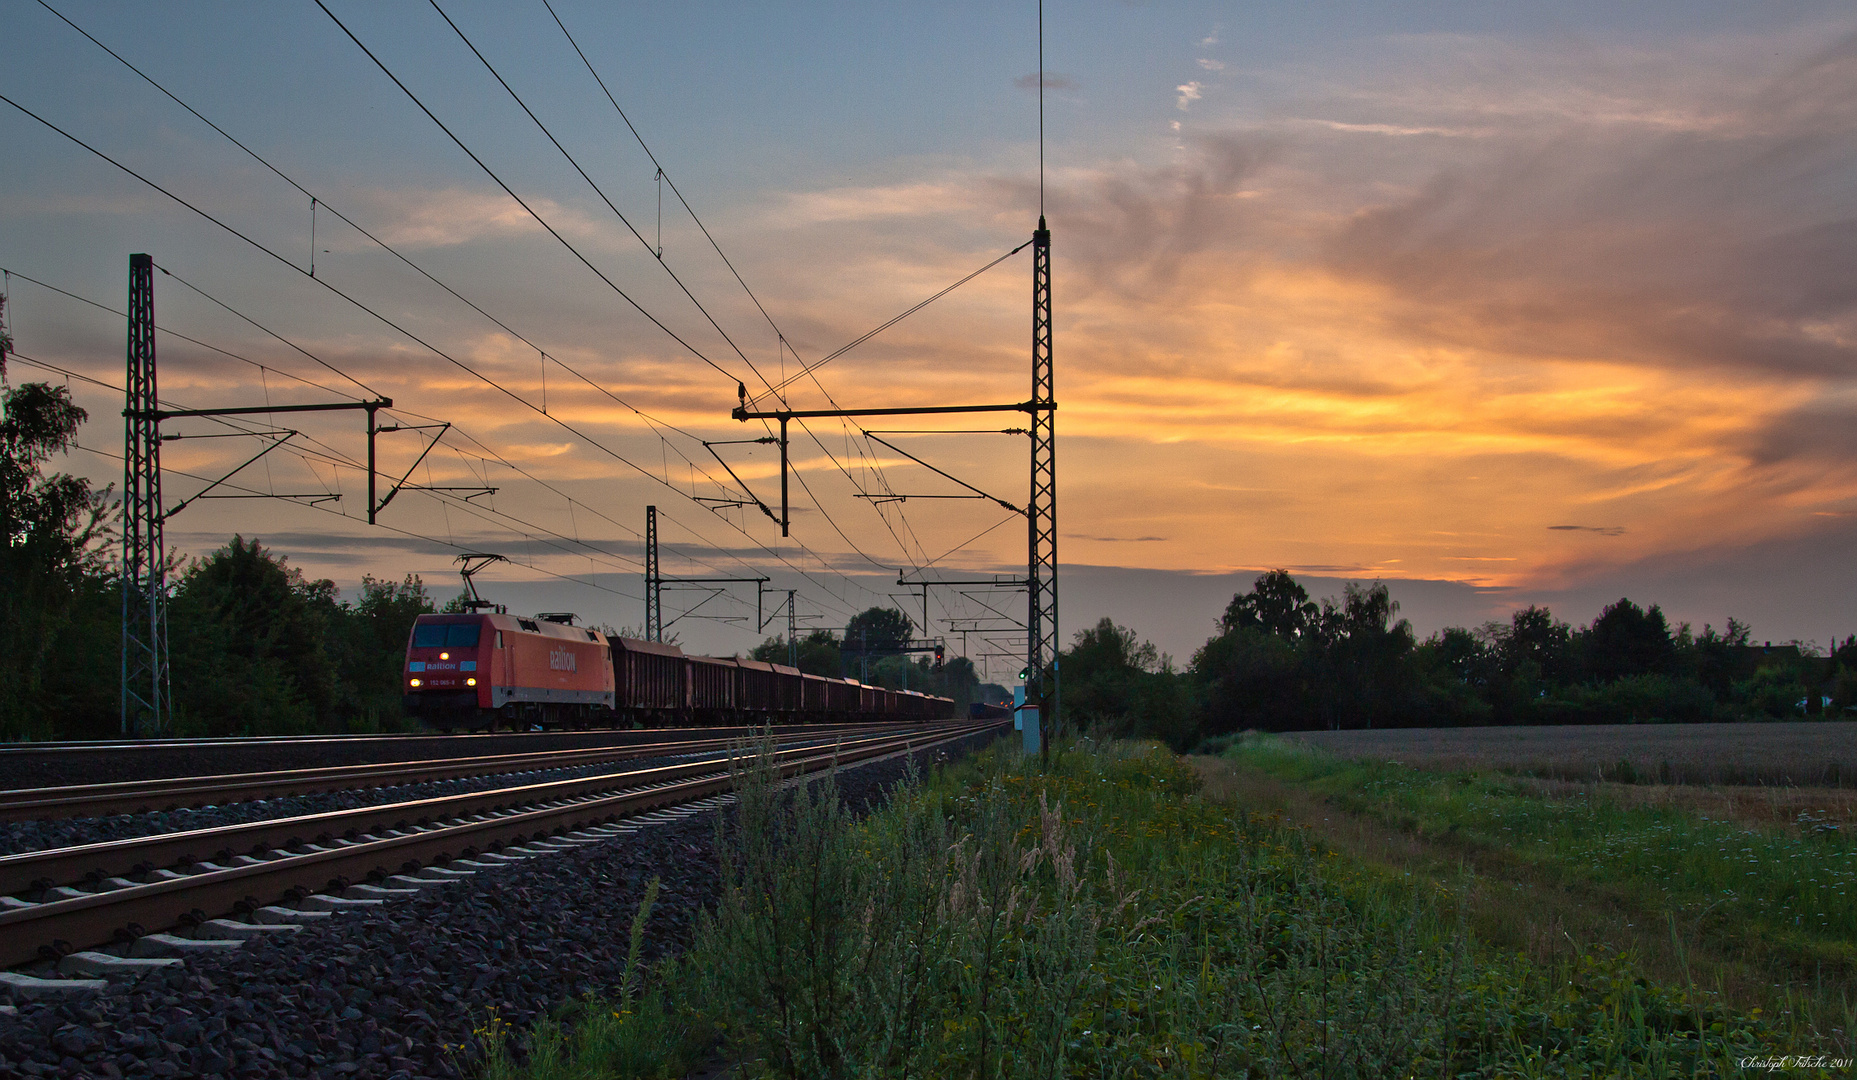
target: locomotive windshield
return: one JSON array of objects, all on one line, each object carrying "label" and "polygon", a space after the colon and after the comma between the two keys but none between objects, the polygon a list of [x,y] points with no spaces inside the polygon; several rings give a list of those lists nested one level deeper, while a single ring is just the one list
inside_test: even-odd
[{"label": "locomotive windshield", "polygon": [[428,624],[419,624],[415,629],[413,646],[417,648],[461,647],[474,647],[479,643],[480,627],[477,623],[455,624]]}]

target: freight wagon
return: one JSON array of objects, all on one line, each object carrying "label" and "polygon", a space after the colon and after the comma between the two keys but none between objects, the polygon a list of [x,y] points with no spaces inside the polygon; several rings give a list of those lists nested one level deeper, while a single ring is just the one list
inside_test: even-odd
[{"label": "freight wagon", "polygon": [[806,674],[788,666],[751,660],[687,655],[678,646],[603,635],[573,624],[573,615],[526,617],[476,613],[419,616],[409,640],[403,675],[403,701],[408,714],[444,731],[455,728],[704,725],[936,720],[954,717],[954,705],[949,699]]}]

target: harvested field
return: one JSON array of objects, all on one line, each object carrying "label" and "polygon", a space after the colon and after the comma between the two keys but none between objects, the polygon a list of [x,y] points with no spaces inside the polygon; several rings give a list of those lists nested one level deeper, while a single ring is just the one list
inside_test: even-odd
[{"label": "harvested field", "polygon": [[1394,729],[1298,732],[1284,735],[1338,755],[1379,759],[1430,768],[1494,769],[1515,775],[1574,781],[1796,787],[1857,787],[1857,722],[1802,722]]},{"label": "harvested field", "polygon": [[1857,823],[1857,791],[1850,787],[1841,788],[1764,785],[1625,784],[1610,782],[1526,778],[1519,781],[1524,789],[1545,799],[1566,799],[1588,793],[1622,807],[1666,808],[1716,820],[1731,820],[1753,825],[1792,826],[1804,831],[1845,828]]}]

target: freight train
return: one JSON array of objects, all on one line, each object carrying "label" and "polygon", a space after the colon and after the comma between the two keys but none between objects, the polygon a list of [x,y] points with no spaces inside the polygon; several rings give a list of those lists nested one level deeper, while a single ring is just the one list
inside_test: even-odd
[{"label": "freight train", "polygon": [[803,673],[793,667],[744,659],[687,655],[677,646],[603,634],[574,624],[572,615],[513,616],[499,613],[419,615],[409,639],[402,682],[405,712],[435,728],[498,728],[701,725],[935,720],[953,718],[956,708],[950,699]]}]

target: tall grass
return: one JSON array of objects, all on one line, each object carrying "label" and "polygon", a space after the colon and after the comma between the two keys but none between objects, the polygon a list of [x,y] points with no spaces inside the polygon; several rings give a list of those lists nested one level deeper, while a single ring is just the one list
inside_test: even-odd
[{"label": "tall grass", "polygon": [[[795,790],[779,788],[766,761],[755,762],[719,844],[724,894],[683,957],[655,974],[662,1010],[692,1032],[714,1032],[720,1053],[749,1076],[804,1078],[1039,1077],[1728,1076],[1735,1056],[1769,1049],[1774,1034],[1758,1020],[1727,1015],[1686,991],[1649,985],[1618,957],[1590,954],[1552,971],[1475,945],[1456,920],[1452,895],[1343,860],[1283,822],[1201,799],[1192,770],[1159,747],[1082,744],[1055,753],[1048,773],[1004,751],[952,767],[930,781],[911,772],[882,811],[852,821],[829,779]],[[664,1076],[671,1062],[596,1063],[589,1033],[633,1022],[587,1007],[574,1034],[555,1026],[531,1034],[531,1060],[555,1063],[531,1075]]]}]

